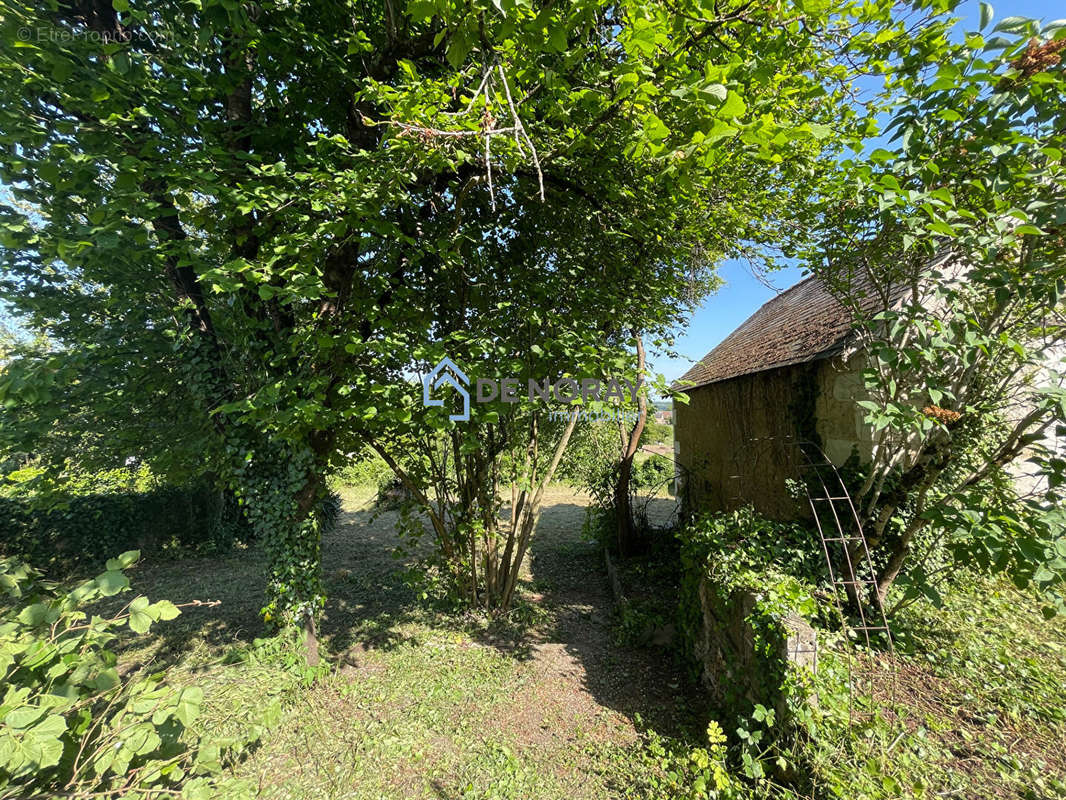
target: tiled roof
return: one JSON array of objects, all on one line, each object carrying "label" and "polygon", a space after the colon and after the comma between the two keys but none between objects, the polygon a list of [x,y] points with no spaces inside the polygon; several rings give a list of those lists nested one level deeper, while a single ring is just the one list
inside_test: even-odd
[{"label": "tiled roof", "polygon": [[[811,276],[768,301],[675,383],[675,388],[684,390],[770,369],[828,358],[841,352],[845,346],[852,327],[852,313],[836,300],[819,278]],[[869,302],[875,298],[868,294]]]}]

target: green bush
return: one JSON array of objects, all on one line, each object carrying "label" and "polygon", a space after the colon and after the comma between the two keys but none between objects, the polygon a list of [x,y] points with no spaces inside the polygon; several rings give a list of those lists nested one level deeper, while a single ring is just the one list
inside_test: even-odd
[{"label": "green bush", "polygon": [[644,489],[655,490],[665,487],[672,479],[674,475],[674,465],[672,461],[660,455],[653,454],[641,463],[634,466],[631,481],[632,489]]},{"label": "green bush", "polygon": [[649,415],[640,439],[641,444],[670,444],[673,440],[673,426],[670,424],[658,422],[651,413]]},{"label": "green bush", "polygon": [[[775,522],[760,516],[749,506],[735,511],[705,515],[679,530],[682,573],[681,597],[679,602],[680,630],[683,645],[691,656],[692,645],[702,628],[702,613],[698,591],[700,581],[707,576],[723,598],[736,589],[749,588],[763,591],[766,600],[779,599],[792,608],[785,609],[813,614],[816,610],[810,602],[807,587],[813,588],[826,580],[824,559],[817,534],[800,524]],[[774,587],[792,586],[792,591],[780,587],[775,594]]]},{"label": "green bush", "polygon": [[10,601],[0,617],[0,676],[4,690],[0,706],[0,793],[4,796],[137,796],[183,784],[188,797],[200,789],[249,743],[262,735],[261,724],[239,739],[212,739],[193,728],[204,696],[200,688],[171,686],[162,673],[119,673],[110,645],[125,628],[136,634],[146,633],[154,622],[177,617],[181,610],[166,599],[154,603],[139,595],[113,615],[99,613],[99,601],[129,591],[129,582],[122,570],[138,559],[135,551],[107,561],[107,571],[69,591],[57,591],[55,585],[42,581],[39,572],[13,559],[0,559],[0,586]]},{"label": "green bush", "polygon": [[58,491],[64,495],[79,495],[118,492],[146,492],[158,487],[163,482],[145,465],[106,470],[66,472],[62,474],[62,488],[57,491],[56,476],[34,463],[29,463],[0,475],[0,497],[20,497],[47,496]]},{"label": "green bush", "polygon": [[49,569],[100,565],[101,554],[135,549],[149,554],[173,547],[212,552],[227,549],[237,540],[248,540],[249,528],[235,503],[213,487],[204,484],[190,487],[159,486],[145,491],[126,490],[48,497],[46,506],[35,496],[0,496],[0,555],[21,558]]},{"label": "green bush", "polygon": [[574,487],[591,490],[595,493],[598,488],[611,482],[611,474],[618,461],[620,444],[618,431],[615,425],[606,421],[589,421],[578,425],[574,431],[556,473],[556,479]]},{"label": "green bush", "polygon": [[352,459],[332,474],[329,481],[331,486],[354,486],[380,488],[395,477],[389,465],[375,453],[370,452]]}]

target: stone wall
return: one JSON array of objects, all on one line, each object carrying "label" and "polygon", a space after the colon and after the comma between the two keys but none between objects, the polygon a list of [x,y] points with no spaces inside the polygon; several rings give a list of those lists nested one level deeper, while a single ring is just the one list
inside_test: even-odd
[{"label": "stone wall", "polygon": [[856,402],[863,392],[860,360],[825,359],[818,361],[755,373],[687,391],[689,404],[675,403],[675,438],[680,476],[687,481],[680,496],[697,507],[715,511],[731,510],[748,503],[765,516],[783,521],[805,516],[807,508],[788,495],[785,481],[800,474],[795,442],[818,440],[834,463],[842,464],[857,445],[861,457],[869,459],[872,442]]},{"label": "stone wall", "polygon": [[[1060,458],[1066,458],[1066,433],[1060,434],[1059,425],[1051,425],[1035,443],[1032,448],[1005,468],[1013,480],[1017,491],[1022,496],[1030,496],[1047,491],[1047,478],[1041,473],[1039,465],[1028,460],[1038,447],[1046,448]],[[1044,365],[1031,376],[1029,384],[1034,387],[1063,387],[1064,379],[1058,372],[1066,357],[1066,345],[1057,345],[1048,349],[1044,357]],[[1016,426],[1033,408],[1029,395],[1029,385],[1014,393],[1018,396],[1005,415],[1008,422]]]},{"label": "stone wall", "polygon": [[846,462],[856,447],[862,463],[872,459],[873,439],[871,428],[863,422],[864,410],[855,402],[867,397],[862,373],[863,363],[861,357],[853,356],[848,359],[838,358],[822,360],[817,371],[818,389],[815,404],[816,429],[824,452],[833,463],[839,466]]},{"label": "stone wall", "polygon": [[759,633],[768,647],[760,647],[751,620],[758,612],[758,600],[755,590],[737,589],[724,598],[708,578],[704,578],[699,584],[699,596],[702,615],[702,628],[692,648],[701,666],[701,681],[717,707],[749,707],[759,703],[769,708],[780,708],[783,700],[782,689],[788,671],[797,668],[817,670],[817,639],[815,630],[800,616],[791,614],[781,621],[779,633],[768,633],[764,626]]}]

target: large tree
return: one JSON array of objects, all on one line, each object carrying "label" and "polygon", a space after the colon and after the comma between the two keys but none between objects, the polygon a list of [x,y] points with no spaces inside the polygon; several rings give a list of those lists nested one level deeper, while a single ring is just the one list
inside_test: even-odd
[{"label": "large tree", "polygon": [[[269,618],[303,625],[311,637],[322,598],[315,508],[332,459],[362,443],[403,435],[412,418],[410,371],[429,361],[471,324],[470,308],[496,308],[522,324],[494,328],[510,353],[535,331],[540,305],[554,307],[553,331],[574,347],[616,348],[627,331],[663,332],[698,291],[714,258],[793,231],[786,209],[800,209],[832,164],[829,152],[862,130],[848,101],[854,61],[883,49],[906,29],[889,18],[890,3],[839,4],[726,2],[531,3],[526,0],[373,0],[282,3],[223,0],[1,3],[0,176],[10,194],[0,210],[4,294],[23,326],[45,332],[54,349],[5,383],[8,404],[39,400],[32,375],[114,420],[126,404],[161,411],[178,402],[170,448],[200,460],[236,491],[271,555]],[[100,391],[85,392],[81,369],[98,371]],[[489,353],[486,336],[468,355]],[[588,330],[605,334],[594,347]]]},{"label": "large tree", "polygon": [[[903,603],[923,594],[936,598],[935,584],[961,562],[1009,571],[1021,586],[1033,584],[1047,593],[1049,613],[1063,610],[1066,540],[1056,508],[1062,501],[1064,455],[1054,436],[1066,417],[1066,319],[1063,298],[1066,293],[1066,170],[1066,112],[1062,55],[1066,50],[1066,27],[1010,16],[990,32],[969,34],[961,44],[942,40],[930,51],[905,53],[889,91],[898,100],[886,144],[864,159],[844,164],[838,193],[827,193],[821,243],[810,265],[854,312],[857,340],[869,359],[865,375],[869,398],[861,402],[875,437],[872,461],[860,465],[853,495],[877,564],[876,601],[883,603],[897,577],[907,577]],[[858,551],[843,563],[861,560]],[[1011,478],[1028,472],[1019,484]]]}]

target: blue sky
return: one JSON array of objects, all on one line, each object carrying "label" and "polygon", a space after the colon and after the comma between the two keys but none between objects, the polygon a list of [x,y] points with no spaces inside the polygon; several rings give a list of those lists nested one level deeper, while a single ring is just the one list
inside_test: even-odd
[{"label": "blue sky", "polygon": [[[755,278],[744,262],[726,261],[719,271],[727,283],[717,293],[707,298],[691,318],[689,327],[679,335],[674,349],[682,358],[668,358],[651,354],[652,367],[671,381],[681,376],[694,362],[699,360],[764,303],[775,295],[775,290],[785,290],[803,278],[803,270],[798,267],[791,267],[772,273],[768,277],[775,288],[770,288]],[[1012,0],[1012,2],[991,3],[995,15],[989,27],[1006,16],[1021,16],[1049,20],[1066,17],[1066,4],[1061,0]],[[968,0],[961,4],[956,13],[961,19],[955,28],[960,33],[978,30],[979,8],[978,0]]]}]

